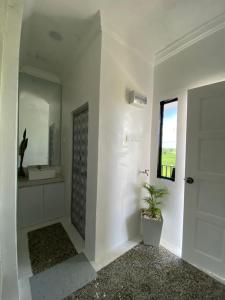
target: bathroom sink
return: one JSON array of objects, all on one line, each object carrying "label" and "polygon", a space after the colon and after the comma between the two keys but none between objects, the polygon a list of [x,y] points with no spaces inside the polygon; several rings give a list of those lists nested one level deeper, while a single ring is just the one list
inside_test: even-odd
[{"label": "bathroom sink", "polygon": [[48,166],[31,166],[33,167],[28,167],[28,176],[29,180],[40,180],[54,178],[56,177],[56,170]]}]

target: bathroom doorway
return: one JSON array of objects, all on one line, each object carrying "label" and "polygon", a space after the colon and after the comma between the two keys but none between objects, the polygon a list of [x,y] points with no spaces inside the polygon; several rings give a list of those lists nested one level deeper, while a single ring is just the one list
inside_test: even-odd
[{"label": "bathroom doorway", "polygon": [[88,104],[86,104],[73,112],[73,141],[72,174],[71,213],[71,221],[78,231],[83,239],[85,240],[86,200],[87,173],[87,168],[88,134]]}]

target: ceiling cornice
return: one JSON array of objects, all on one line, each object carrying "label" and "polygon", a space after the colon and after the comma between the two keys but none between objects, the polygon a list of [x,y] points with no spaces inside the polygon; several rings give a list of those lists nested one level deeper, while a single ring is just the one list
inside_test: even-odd
[{"label": "ceiling cornice", "polygon": [[163,49],[157,52],[156,53],[154,59],[154,64],[157,65],[161,63],[171,57],[175,55],[203,39],[224,28],[225,28],[225,13],[222,14],[207,22],[195,29],[169,45]]}]

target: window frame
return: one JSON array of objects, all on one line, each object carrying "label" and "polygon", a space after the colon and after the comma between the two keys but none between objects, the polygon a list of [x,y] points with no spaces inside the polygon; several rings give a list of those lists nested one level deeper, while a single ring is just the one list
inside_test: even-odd
[{"label": "window frame", "polygon": [[[169,180],[175,182],[176,176],[176,171],[174,177],[175,178],[171,177],[162,176],[162,166],[161,162],[162,158],[162,153],[163,131],[163,125],[164,113],[164,109],[165,105],[173,102],[177,102],[178,104],[178,97],[170,99],[161,101],[160,102],[160,123],[159,138],[158,151],[158,155],[157,174],[157,178]],[[175,166],[175,171],[176,169],[176,164]],[[176,144],[176,148],[177,150],[177,146]],[[178,109],[177,112],[178,114]]]}]

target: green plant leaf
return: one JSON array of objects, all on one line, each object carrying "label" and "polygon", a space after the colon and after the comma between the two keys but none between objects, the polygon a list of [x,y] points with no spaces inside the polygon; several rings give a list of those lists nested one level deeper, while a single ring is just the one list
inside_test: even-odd
[{"label": "green plant leaf", "polygon": [[152,217],[153,218],[161,218],[162,214],[161,215],[161,210],[159,206],[163,205],[162,204],[162,201],[159,201],[158,199],[163,197],[168,194],[168,189],[165,187],[158,187],[153,185],[147,184],[149,183],[144,183],[143,188],[147,191],[148,195],[142,199],[148,204],[148,207],[144,210],[148,216]]}]

